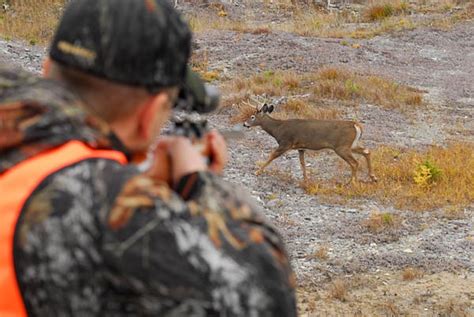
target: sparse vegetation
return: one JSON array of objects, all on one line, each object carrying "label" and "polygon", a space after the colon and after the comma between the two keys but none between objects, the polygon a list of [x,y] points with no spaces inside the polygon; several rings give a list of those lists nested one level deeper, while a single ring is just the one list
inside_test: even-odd
[{"label": "sparse vegetation", "polygon": [[[425,274],[420,271],[416,272],[414,282],[400,278],[404,272],[383,271],[379,273],[356,275],[349,280],[345,279],[346,285],[346,290],[350,290],[350,296],[346,295],[347,301],[334,300],[332,293],[334,281],[327,283],[326,293],[322,292],[320,288],[313,285],[314,282],[302,283],[297,290],[299,313],[303,316],[425,316],[428,311],[428,316],[459,317],[466,317],[472,315],[472,308],[470,302],[472,279],[465,280],[462,276],[452,273]],[[452,294],[455,290],[459,290],[459,298],[452,298],[448,294]]]},{"label": "sparse vegetation", "polygon": [[413,178],[416,184],[423,187],[427,187],[435,184],[441,178],[442,174],[442,170],[435,165],[432,161],[428,159],[423,162],[418,164],[414,172]]},{"label": "sparse vegetation", "polygon": [[465,317],[472,316],[471,314],[472,310],[469,307],[471,306],[468,301],[462,301],[458,299],[456,299],[452,298],[438,305],[438,309],[440,312],[439,316],[461,317]]},{"label": "sparse vegetation", "polygon": [[363,225],[372,233],[376,234],[385,230],[398,227],[400,223],[400,220],[398,216],[391,213],[386,212],[382,213],[378,212],[373,212],[368,219],[363,221]]},{"label": "sparse vegetation", "polygon": [[376,1],[367,7],[363,13],[364,18],[371,22],[376,21],[382,20],[395,15],[399,15],[408,13],[409,5],[407,1]]},{"label": "sparse vegetation", "polygon": [[314,259],[323,260],[327,260],[328,258],[328,250],[327,246],[323,245],[319,247],[318,247],[314,253],[309,255],[308,257]]},{"label": "sparse vegetation", "polygon": [[242,104],[252,95],[256,96],[263,95],[270,97],[284,97],[285,101],[278,108],[276,116],[280,118],[287,118],[292,117],[322,119],[335,119],[341,116],[340,111],[332,107],[322,106],[329,101],[334,104],[341,103],[352,105],[357,105],[362,102],[369,103],[392,109],[408,110],[423,104],[422,91],[406,86],[376,75],[368,75],[357,73],[348,69],[324,67],[313,73],[299,74],[293,72],[275,71],[265,71],[246,78],[235,78],[223,84],[223,90],[226,97],[223,101],[223,107],[236,106],[239,111],[230,121],[235,122],[242,122],[250,116],[253,110]]},{"label": "sparse vegetation", "polygon": [[381,305],[381,306],[383,313],[384,311],[384,316],[391,317],[395,317],[402,316],[402,313],[400,309],[394,300],[388,300]]},{"label": "sparse vegetation", "polygon": [[408,267],[404,269],[402,273],[402,279],[405,281],[411,281],[415,279],[419,278],[423,276],[423,272],[416,268]]},{"label": "sparse vegetation", "polygon": [[[306,36],[313,36],[333,38],[370,38],[385,33],[395,32],[420,27],[434,27],[444,29],[451,27],[457,23],[474,17],[474,4],[461,0],[433,0],[410,2],[403,0],[390,1],[385,0],[371,1],[362,11],[345,10],[331,11],[322,10],[317,6],[312,6],[307,3],[300,5],[286,1],[276,1],[272,4],[268,3],[267,7],[275,6],[282,10],[293,11],[293,19],[270,24],[263,23],[257,24],[250,24],[245,17],[240,16],[236,18],[231,17],[224,11],[217,11],[209,15],[193,15],[188,18],[194,32],[200,32],[212,29],[222,29],[245,33],[261,34],[276,31],[282,31],[294,33]],[[441,18],[439,14],[445,14]]]},{"label": "sparse vegetation", "polygon": [[351,102],[356,104],[362,102],[370,103],[390,108],[408,108],[421,105],[423,101],[421,91],[416,89],[399,84],[388,79],[373,75],[366,75],[353,72],[346,69],[336,68],[322,68],[310,78],[314,81],[314,87],[313,91],[314,95],[320,98],[334,99]]},{"label": "sparse vegetation", "polygon": [[202,52],[194,53],[191,58],[190,65],[193,70],[193,71],[198,72],[205,81],[210,82],[219,79],[219,72],[215,70],[211,70],[209,67],[209,61],[208,52],[206,51],[200,51]]},{"label": "sparse vegetation", "polygon": [[[382,147],[373,151],[372,159],[375,173],[379,178],[379,183],[360,183],[347,187],[338,184],[334,179],[326,182],[317,182],[311,181],[304,185],[308,193],[317,195],[323,198],[329,196],[333,201],[342,203],[351,198],[371,197],[388,204],[392,204],[399,208],[418,210],[427,210],[442,207],[458,208],[468,206],[474,202],[474,145],[469,143],[455,143],[445,147],[432,147],[425,151],[406,150]],[[419,186],[414,179],[419,165],[426,161],[428,157],[434,166],[443,171],[436,176],[437,181],[428,186]],[[342,175],[338,175],[335,179],[341,179]],[[339,199],[335,199],[336,194]]]},{"label": "sparse vegetation", "polygon": [[245,33],[246,32],[251,33],[253,29],[249,26],[243,21],[237,20],[232,20],[226,16],[212,15],[204,14],[206,15],[194,15],[187,18],[188,22],[193,32],[197,32],[197,33],[209,30],[217,29],[224,30],[228,30]]},{"label": "sparse vegetation", "polygon": [[224,91],[227,93],[236,93],[247,92],[254,95],[281,96],[290,95],[302,91],[303,85],[303,76],[292,72],[275,71],[267,70],[249,77],[234,78],[224,84]]},{"label": "sparse vegetation", "polygon": [[12,0],[10,1],[0,1],[0,4],[5,4],[7,9],[0,11],[0,34],[5,38],[9,39],[18,38],[28,41],[31,45],[48,43],[53,34],[53,32],[60,16],[64,5],[65,0],[47,0],[19,1]]},{"label": "sparse vegetation", "polygon": [[[293,11],[293,20],[269,24],[264,23],[256,24],[249,23],[246,16],[232,17],[222,4],[214,3],[209,4],[207,13],[193,14],[186,17],[194,32],[201,32],[214,29],[235,31],[243,33],[266,34],[276,31],[285,31],[308,36],[313,36],[339,38],[368,38],[385,33],[426,26],[446,29],[459,22],[474,18],[474,3],[461,0],[430,0],[411,3],[404,1],[383,1],[374,1],[362,12],[344,10],[333,12],[322,11],[319,6],[299,6],[291,1],[275,1],[267,3],[267,7],[276,7],[280,10]],[[32,43],[46,44],[49,40],[63,8],[65,0],[33,0],[25,2],[17,0],[5,1],[2,3],[8,3],[8,9],[0,14],[0,32],[4,38],[20,38]],[[368,21],[370,25],[358,26],[362,23]],[[425,15],[422,19],[414,18],[421,14]],[[446,14],[443,18],[435,14]]]},{"label": "sparse vegetation", "polygon": [[307,100],[300,99],[296,98],[297,99],[290,99],[284,103],[281,107],[283,114],[278,117],[281,118],[288,118],[292,117],[301,118],[317,119],[328,120],[336,119],[340,117],[340,113],[337,109],[333,108],[326,108],[318,107],[314,105]]},{"label": "sparse vegetation", "polygon": [[329,297],[333,299],[340,300],[338,301],[344,302],[348,300],[348,284],[344,280],[338,279],[336,279],[330,284],[329,289]]},{"label": "sparse vegetation", "polygon": [[443,216],[447,219],[451,220],[455,220],[464,219],[466,216],[465,209],[458,206],[447,206],[443,211]]}]

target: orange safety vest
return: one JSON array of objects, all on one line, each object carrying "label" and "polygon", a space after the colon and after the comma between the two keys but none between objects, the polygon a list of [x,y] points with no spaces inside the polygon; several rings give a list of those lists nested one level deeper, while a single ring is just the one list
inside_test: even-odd
[{"label": "orange safety vest", "polygon": [[95,158],[112,159],[124,165],[127,161],[125,155],[121,152],[110,150],[100,150],[94,149],[79,141],[71,141],[56,148],[44,152],[22,162],[0,175],[0,317],[12,317],[27,316],[27,314],[17,282],[15,270],[13,251],[14,243],[14,236],[17,222],[26,201],[36,188],[45,178],[59,170],[86,159]]}]

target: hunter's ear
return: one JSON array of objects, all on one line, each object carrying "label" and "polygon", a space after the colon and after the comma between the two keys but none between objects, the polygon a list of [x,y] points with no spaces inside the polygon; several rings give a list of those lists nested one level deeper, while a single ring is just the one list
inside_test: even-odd
[{"label": "hunter's ear", "polygon": [[265,113],[268,111],[268,107],[266,103],[265,103],[261,109],[262,112]]},{"label": "hunter's ear", "polygon": [[42,75],[44,78],[48,78],[50,76],[51,68],[51,63],[52,63],[50,58],[48,56],[43,62]]},{"label": "hunter's ear", "polygon": [[274,105],[270,105],[270,107],[268,109],[268,113],[272,113],[274,109]]}]

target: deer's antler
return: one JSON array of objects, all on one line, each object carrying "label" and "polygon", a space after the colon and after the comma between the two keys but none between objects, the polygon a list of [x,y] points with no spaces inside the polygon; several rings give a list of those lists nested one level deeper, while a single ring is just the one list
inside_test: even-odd
[{"label": "deer's antler", "polygon": [[250,99],[258,105],[254,106],[257,110],[257,112],[261,112],[264,105],[272,103],[271,102],[271,100],[264,95],[257,95],[253,96],[250,96]]}]

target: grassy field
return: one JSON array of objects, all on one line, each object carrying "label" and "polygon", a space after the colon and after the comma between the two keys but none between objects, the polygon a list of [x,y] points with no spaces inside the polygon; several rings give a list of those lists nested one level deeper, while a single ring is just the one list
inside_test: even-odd
[{"label": "grassy field", "polygon": [[209,14],[188,15],[188,19],[192,28],[195,32],[201,32],[213,29],[220,29],[257,34],[283,31],[301,35],[334,38],[370,38],[378,35],[421,27],[432,27],[440,29],[448,29],[459,22],[474,18],[474,3],[467,0],[432,0],[410,1],[397,0],[393,1],[381,0],[363,1],[366,5],[355,9],[346,9],[334,11],[325,10],[318,6],[302,5],[294,4],[302,1],[273,1],[271,4],[267,2],[266,10],[278,10],[282,12],[291,12],[291,18],[278,21],[255,23],[250,23],[245,16],[231,17],[223,7],[217,7]]},{"label": "grassy field", "polygon": [[[317,195],[328,201],[344,204],[350,199],[361,199],[368,198],[377,200],[388,206],[391,205],[403,210],[416,210],[425,211],[443,207],[447,218],[463,218],[463,208],[471,205],[474,199],[474,145],[467,143],[453,143],[446,147],[432,147],[423,151],[408,149],[400,149],[389,147],[381,147],[372,152],[372,158],[375,174],[380,178],[378,183],[359,183],[349,186],[343,186],[340,181],[344,178],[342,172],[333,179],[323,182],[319,180],[301,184],[309,194]],[[392,224],[390,220],[375,217],[373,222]],[[340,171],[345,170],[343,165]],[[360,162],[364,167],[364,162]]]},{"label": "grassy field", "polygon": [[375,75],[358,73],[344,68],[324,67],[314,72],[303,74],[299,74],[289,71],[267,71],[243,78],[234,78],[221,84],[224,94],[223,107],[235,105],[240,106],[241,112],[232,121],[237,122],[245,120],[251,110],[241,106],[243,101],[248,101],[249,95],[264,95],[275,98],[286,96],[288,100],[282,105],[283,110],[278,114],[284,118],[293,115],[297,117],[318,118],[337,118],[337,110],[329,109],[332,114],[321,116],[321,105],[328,101],[348,106],[356,106],[362,102],[369,103],[389,109],[409,110],[423,105],[423,92],[415,88],[400,84],[392,80]]},{"label": "grassy field", "polygon": [[[308,36],[339,38],[368,38],[388,32],[393,32],[420,27],[433,27],[443,29],[449,28],[461,21],[474,18],[474,2],[467,0],[428,0],[408,1],[400,0],[390,1],[384,0],[366,1],[366,5],[356,10],[327,11],[317,7],[312,7],[303,1],[263,1],[262,10],[285,12],[290,14],[290,18],[270,23],[264,22],[258,23],[249,21],[246,15],[234,17],[228,13],[223,5],[211,4],[207,13],[187,14],[187,18],[193,31],[200,32],[216,29],[258,34],[282,31]],[[2,0],[4,8],[0,14],[0,33],[4,39],[23,39],[32,44],[46,44],[52,35],[58,19],[64,7],[64,0]]]},{"label": "grassy field", "polygon": [[21,39],[26,41],[33,45],[38,44],[44,45],[48,43],[53,34],[55,28],[64,6],[64,0],[13,0],[9,1],[3,1],[4,9],[0,14],[0,33],[3,38],[8,40],[13,39]]}]

